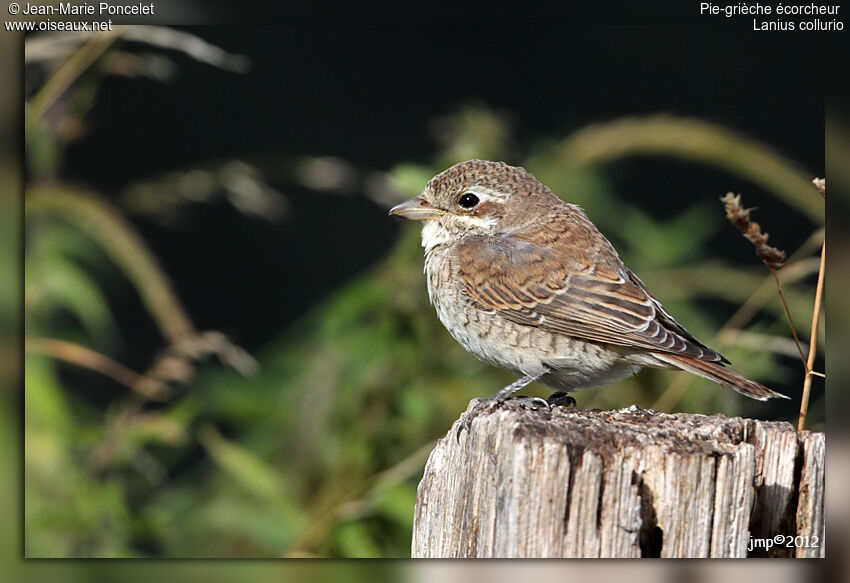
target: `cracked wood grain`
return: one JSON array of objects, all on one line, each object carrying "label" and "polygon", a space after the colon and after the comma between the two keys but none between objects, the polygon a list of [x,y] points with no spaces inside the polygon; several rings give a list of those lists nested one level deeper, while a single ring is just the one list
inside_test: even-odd
[{"label": "cracked wood grain", "polygon": [[[459,419],[432,452],[417,491],[412,549],[413,557],[670,557],[823,556],[824,434],[795,431],[790,424],[712,415],[668,414],[633,407],[616,411],[539,410],[517,401],[509,401],[496,410],[482,412],[456,440]],[[772,537],[778,534],[820,537],[819,548],[781,548],[748,550],[750,537]]]}]

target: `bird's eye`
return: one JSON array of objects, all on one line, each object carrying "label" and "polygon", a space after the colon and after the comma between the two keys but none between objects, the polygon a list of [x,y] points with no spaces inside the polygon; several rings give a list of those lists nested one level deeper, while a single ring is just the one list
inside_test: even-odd
[{"label": "bird's eye", "polygon": [[470,209],[476,206],[479,202],[479,198],[475,194],[471,193],[465,193],[459,199],[458,203],[462,208]]}]

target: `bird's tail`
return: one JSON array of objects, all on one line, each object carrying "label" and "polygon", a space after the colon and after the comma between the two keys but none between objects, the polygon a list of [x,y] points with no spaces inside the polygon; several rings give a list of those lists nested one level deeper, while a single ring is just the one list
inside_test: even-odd
[{"label": "bird's tail", "polygon": [[675,367],[708,379],[730,388],[751,398],[762,401],[772,398],[790,398],[785,395],[774,391],[760,384],[750,380],[716,362],[705,361],[681,355],[654,353],[655,357]]}]

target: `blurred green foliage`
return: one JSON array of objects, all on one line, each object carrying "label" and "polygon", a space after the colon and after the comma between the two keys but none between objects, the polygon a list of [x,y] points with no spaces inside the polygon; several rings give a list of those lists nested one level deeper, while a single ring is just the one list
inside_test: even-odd
[{"label": "blurred green foliage", "polygon": [[[164,336],[161,355],[134,383],[116,383],[108,403],[85,399],[86,386],[75,386],[62,371],[73,365],[114,371],[115,365],[69,354],[64,343],[27,351],[25,377],[25,554],[29,557],[401,557],[408,556],[416,488],[429,451],[473,397],[487,396],[513,379],[466,354],[440,325],[426,299],[418,228],[411,226],[375,267],[348,281],[254,356],[260,372],[247,376],[238,348],[194,330],[187,315],[123,213],[95,193],[81,193],[56,176],[68,138],[61,132],[87,112],[100,70],[72,86],[63,115],[28,119],[27,154],[31,181],[27,191],[25,325],[28,339],[56,339],[85,347],[108,359],[121,354],[122,337],[133,332],[117,326],[107,299],[119,280],[132,282]],[[688,329],[725,353],[740,372],[771,385],[802,377],[800,369],[777,365],[776,354],[790,354],[787,325],[768,274],[747,248],[736,266],[715,260],[704,251],[712,236],[738,236],[724,222],[717,201],[700,201],[672,219],[656,219],[617,193],[602,162],[636,153],[695,159],[767,185],[764,163],[803,183],[807,178],[764,146],[745,139],[736,146],[733,162],[715,155],[734,134],[705,122],[667,118],[635,119],[582,129],[565,138],[549,137],[523,151],[514,145],[507,116],[474,102],[435,122],[438,148],[428,164],[399,160],[388,177],[394,200],[417,193],[431,176],[458,161],[474,157],[516,160],[558,193],[570,193],[606,233],[615,233],[622,256]],[[577,395],[582,408],[661,405],[679,411],[741,413],[742,397],[697,378],[660,371],[648,371],[636,377]],[[819,238],[818,231],[785,269],[785,292],[801,336],[807,337]],[[821,216],[807,198],[817,193],[784,188],[775,194],[809,218]],[[727,328],[705,301],[746,307]],[[154,397],[142,390],[146,380],[177,389]],[[813,427],[823,422],[822,403],[811,405]],[[222,363],[208,363],[198,357],[217,353]],[[174,331],[174,311],[187,321]],[[678,154],[683,136],[689,138],[687,152]],[[618,143],[614,153],[598,144]]]}]

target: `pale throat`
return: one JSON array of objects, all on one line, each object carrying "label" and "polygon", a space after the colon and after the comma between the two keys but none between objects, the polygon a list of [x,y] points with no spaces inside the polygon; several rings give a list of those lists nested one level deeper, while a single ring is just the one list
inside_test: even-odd
[{"label": "pale throat", "polygon": [[422,244],[426,255],[437,246],[459,240],[462,235],[476,233],[482,234],[491,232],[498,222],[495,218],[486,218],[467,216],[453,216],[449,224],[439,220],[425,220],[422,229]]},{"label": "pale throat", "polygon": [[423,225],[421,234],[422,238],[422,245],[427,255],[435,246],[447,243],[452,239],[451,234],[437,220],[426,220]]}]

